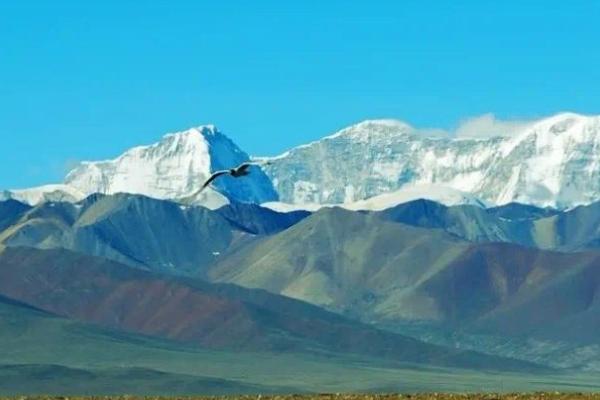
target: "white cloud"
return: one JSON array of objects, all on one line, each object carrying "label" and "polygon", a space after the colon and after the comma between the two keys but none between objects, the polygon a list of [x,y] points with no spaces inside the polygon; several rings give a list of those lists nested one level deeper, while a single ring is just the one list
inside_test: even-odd
[{"label": "white cloud", "polygon": [[472,117],[462,121],[454,132],[455,137],[466,138],[483,138],[499,136],[512,136],[521,132],[531,125],[532,121],[516,120],[498,120],[492,112],[478,116]]},{"label": "white cloud", "polygon": [[489,113],[464,119],[460,122],[455,130],[446,130],[438,128],[418,128],[413,131],[425,137],[436,138],[485,138],[503,136],[501,137],[513,136],[521,132],[530,126],[536,121],[518,120],[503,120],[497,119],[493,113]]}]

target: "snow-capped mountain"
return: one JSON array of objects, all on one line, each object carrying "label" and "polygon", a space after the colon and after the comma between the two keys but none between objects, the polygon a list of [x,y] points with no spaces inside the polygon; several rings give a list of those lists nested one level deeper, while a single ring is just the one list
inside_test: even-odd
[{"label": "snow-capped mountain", "polygon": [[280,202],[296,204],[312,203],[321,204],[351,203],[398,190],[406,185],[440,185],[470,194],[492,204],[518,202],[540,206],[567,208],[600,200],[600,117],[589,117],[567,112],[533,123],[516,136],[485,138],[426,138],[409,125],[399,121],[381,120],[366,121],[342,130],[331,136],[293,149],[277,157],[268,158],[271,164],[264,168],[279,194]]},{"label": "snow-capped mountain", "polygon": [[[209,125],[190,129],[183,132],[168,134],[155,144],[132,148],[113,160],[92,162],[84,162],[67,175],[65,183],[86,194],[98,192],[108,194],[123,192],[141,194],[160,199],[181,199],[196,192],[213,171],[234,167],[249,160],[249,156],[214,126]],[[214,208],[228,203],[228,199],[244,202],[260,203],[277,199],[277,195],[268,177],[257,167],[253,166],[251,175],[243,179],[235,179],[228,176],[221,177],[212,184],[215,189],[207,188],[195,202]]]},{"label": "snow-capped mountain", "polygon": [[39,203],[52,201],[57,202],[76,202],[81,200],[86,196],[82,192],[73,187],[62,184],[51,184],[32,188],[16,190],[8,190],[0,191],[0,201],[12,199],[30,205],[35,205]]},{"label": "snow-capped mountain", "polygon": [[[516,135],[486,138],[428,137],[406,123],[393,120],[370,120],[351,126],[323,139],[294,148],[277,157],[261,157],[270,164],[253,167],[250,176],[240,179],[222,177],[191,202],[216,209],[230,201],[268,204],[275,209],[315,209],[325,205],[339,205],[351,209],[375,209],[419,198],[427,198],[447,204],[503,204],[515,202],[545,207],[568,208],[600,200],[600,117],[563,113],[530,124]],[[167,135],[155,144],[132,148],[113,160],[82,163],[67,175],[64,185],[50,185],[31,189],[0,192],[0,199],[12,198],[32,204],[54,200],[77,201],[89,194],[97,192],[108,194],[120,192],[143,194],[154,198],[179,200],[193,194],[213,171],[232,167],[249,160],[249,156],[211,124]]]}]

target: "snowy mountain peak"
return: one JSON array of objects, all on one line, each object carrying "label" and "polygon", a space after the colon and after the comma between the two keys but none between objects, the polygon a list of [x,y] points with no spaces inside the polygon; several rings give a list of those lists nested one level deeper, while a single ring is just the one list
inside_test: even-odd
[{"label": "snowy mountain peak", "polygon": [[342,129],[330,135],[309,143],[298,146],[279,155],[272,157],[253,157],[258,161],[268,161],[287,158],[290,154],[304,151],[304,149],[320,146],[324,143],[332,141],[350,141],[366,143],[387,141],[413,134],[416,130],[407,123],[398,120],[390,119],[374,119],[363,121]]},{"label": "snowy mountain peak", "polygon": [[332,139],[342,137],[357,140],[372,140],[383,137],[407,135],[412,133],[416,130],[408,124],[398,120],[388,119],[378,119],[376,120],[366,120],[343,129],[323,139]]},{"label": "snowy mountain peak", "polygon": [[[517,142],[533,135],[539,137],[554,137],[562,135],[574,136],[578,136],[578,131],[587,126],[598,122],[599,117],[593,117],[581,115],[573,113],[562,113],[534,122],[515,137]],[[599,132],[595,130],[594,134],[598,134]]]},{"label": "snowy mountain peak", "polygon": [[584,122],[597,117],[580,114],[572,112],[563,112],[544,118],[537,122],[537,124],[548,125],[552,125],[566,121],[570,120]]},{"label": "snowy mountain peak", "polygon": [[496,202],[500,204],[512,201],[541,206],[549,206],[561,208],[570,208],[578,205],[591,203],[600,199],[600,116],[585,116],[572,113],[562,113],[534,123],[514,138],[509,138],[499,146],[500,158],[496,163],[496,169],[489,171],[489,175],[499,170],[501,175],[487,179],[485,187],[491,189],[493,184],[498,186]]},{"label": "snowy mountain peak", "polygon": [[[511,136],[446,137],[433,139],[401,121],[385,119],[364,121],[350,126],[320,140],[296,147],[277,157],[257,158],[270,163],[261,167],[253,167],[249,177],[238,179],[226,176],[219,179],[196,199],[195,204],[203,204],[215,208],[231,200],[256,203],[280,201],[291,205],[360,204],[369,207],[391,204],[406,198],[434,196],[453,202],[475,203],[480,199],[487,204],[501,204],[517,202],[545,207],[568,208],[600,200],[600,117],[565,112],[550,117],[524,124]],[[205,125],[165,135],[156,143],[132,148],[112,160],[82,163],[66,176],[66,186],[37,188],[23,192],[15,191],[2,193],[3,198],[20,198],[33,202],[59,198],[74,199],[96,192],[108,194],[120,192],[137,193],[157,198],[178,200],[193,194],[215,170],[229,169],[249,160],[249,156],[213,125]],[[370,202],[363,201],[381,195]]]},{"label": "snowy mountain peak", "polygon": [[[219,169],[231,168],[249,160],[248,155],[239,148],[213,125],[206,125],[179,132],[167,134],[158,142],[150,145],[134,147],[113,160],[94,162],[84,162],[67,175],[66,184],[73,187],[86,194],[98,192],[108,194],[121,192],[142,194],[157,198],[176,199],[186,197],[198,190],[211,173]],[[225,201],[225,197],[243,202],[259,202],[275,200],[277,196],[270,181],[259,168],[255,168],[252,174],[246,179],[234,183],[230,177],[224,177],[215,182],[213,186],[221,195],[209,189],[202,196],[202,202],[217,203]],[[207,195],[213,199],[206,199]]]},{"label": "snowy mountain peak", "polygon": [[203,125],[195,127],[179,132],[169,133],[163,136],[163,139],[171,139],[180,142],[186,142],[197,143],[201,141],[205,138],[211,136],[224,136],[215,125],[210,124],[208,125]]},{"label": "snowy mountain peak", "polygon": [[438,185],[471,194],[490,204],[517,202],[545,207],[568,208],[600,200],[600,118],[568,113],[563,113],[527,124],[515,136],[480,138],[445,138],[433,140],[415,132],[411,126],[398,121],[367,121],[351,126],[321,140],[300,146],[272,159],[266,170],[277,190],[282,202],[294,204],[329,204],[352,203],[397,190],[409,185]]}]

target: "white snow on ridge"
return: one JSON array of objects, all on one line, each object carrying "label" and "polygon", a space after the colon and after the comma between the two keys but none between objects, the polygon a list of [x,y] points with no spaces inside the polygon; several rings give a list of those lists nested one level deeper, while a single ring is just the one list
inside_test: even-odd
[{"label": "white snow on ridge", "polygon": [[42,186],[26,189],[6,190],[0,193],[0,201],[11,199],[30,205],[35,205],[44,202],[56,202],[61,201],[74,203],[85,198],[85,194],[75,188],[68,185],[60,184],[50,184]]},{"label": "white snow on ridge", "polygon": [[267,202],[260,204],[260,206],[271,209],[271,210],[283,213],[298,211],[309,211],[313,212],[325,207],[333,207],[336,205],[326,204],[325,205],[319,204],[294,204],[279,202]]},{"label": "white snow on ridge", "polygon": [[471,205],[483,208],[490,207],[492,205],[478,199],[470,194],[440,185],[408,185],[396,191],[375,196],[368,199],[355,202],[336,204],[317,204],[313,203],[303,204],[293,204],[278,202],[269,202],[261,204],[261,206],[280,212],[289,212],[301,210],[310,211],[316,211],[321,208],[328,207],[341,207],[350,210],[379,211],[413,201],[422,199],[434,201],[447,206],[464,205]]},{"label": "white snow on ridge", "polygon": [[568,208],[600,200],[600,117],[562,113],[554,116],[520,126],[514,134],[494,137],[460,138],[433,138],[423,136],[406,124],[381,121],[367,121],[345,129],[322,140],[298,147],[271,159],[265,170],[274,184],[281,202],[296,204],[340,204],[366,200],[411,185],[430,185],[441,186],[467,193],[488,203],[498,205],[515,202],[545,207]]},{"label": "white snow on ridge", "polygon": [[489,207],[490,205],[478,199],[471,194],[447,187],[439,185],[409,185],[390,193],[386,193],[364,200],[342,205],[342,207],[352,210],[362,210],[379,211],[405,203],[421,199],[434,201],[448,206],[463,205],[472,205],[483,208]]},{"label": "white snow on ridge", "polygon": [[416,132],[415,128],[402,121],[391,119],[377,119],[373,120],[366,120],[342,129],[332,134],[311,142],[297,146],[278,155],[269,157],[259,156],[253,156],[252,159],[259,161],[270,161],[287,158],[291,152],[299,149],[310,148],[325,141],[340,138],[351,140],[365,140],[364,136],[379,135],[401,132],[405,134],[412,134]]},{"label": "white snow on ridge", "polygon": [[77,201],[90,194],[136,193],[151,197],[216,208],[233,201],[261,204],[282,211],[297,209],[315,210],[320,207],[337,205],[352,209],[380,209],[420,198],[430,199],[448,205],[460,204],[499,205],[511,202],[566,209],[600,200],[600,116],[585,116],[572,113],[561,113],[548,118],[514,127],[511,135],[471,138],[431,137],[403,122],[394,120],[367,120],[310,143],[293,148],[276,157],[254,157],[253,160],[268,161],[265,165],[252,167],[251,174],[241,179],[223,176],[195,198],[188,199],[215,170],[232,168],[251,158],[213,125],[202,126],[181,132],[168,134],[155,144],[131,148],[115,159],[82,163],[67,175],[65,185],[49,185],[37,188],[0,192],[0,199],[12,198],[31,204],[46,201]]}]

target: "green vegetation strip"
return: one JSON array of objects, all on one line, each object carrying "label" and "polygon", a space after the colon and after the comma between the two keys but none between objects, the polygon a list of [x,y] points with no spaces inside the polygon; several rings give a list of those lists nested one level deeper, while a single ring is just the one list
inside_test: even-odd
[{"label": "green vegetation strip", "polygon": [[34,396],[0,397],[0,400],[169,400],[173,399],[190,400],[393,400],[397,399],[408,400],[511,400],[569,400],[573,399],[592,400],[600,400],[600,393],[579,393],[539,392],[537,393],[510,393],[506,394],[486,393],[457,394],[445,393],[394,394],[339,394],[289,395],[267,395],[213,396],[179,396],[175,397],[161,396],[98,396],[76,397],[50,396]]}]

